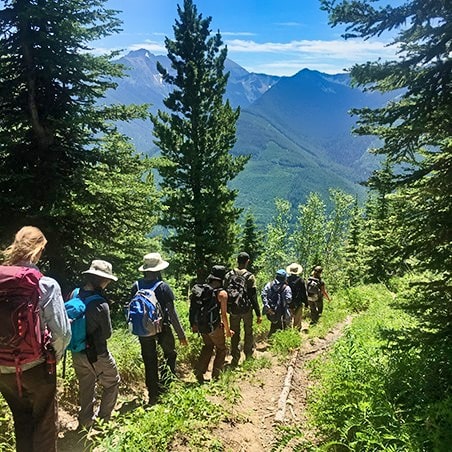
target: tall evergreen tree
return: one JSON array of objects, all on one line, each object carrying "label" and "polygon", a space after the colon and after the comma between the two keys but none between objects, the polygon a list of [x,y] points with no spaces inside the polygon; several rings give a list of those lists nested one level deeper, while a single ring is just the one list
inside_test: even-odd
[{"label": "tall evergreen tree", "polygon": [[237,193],[227,185],[243,168],[248,158],[243,156],[234,157],[229,153],[235,142],[236,123],[240,110],[233,110],[228,101],[223,101],[228,75],[224,74],[224,64],[227,52],[219,33],[212,35],[210,29],[211,17],[203,18],[191,0],[184,0],[183,7],[178,6],[177,12],[179,17],[174,26],[174,40],[166,38],[165,43],[173,71],[166,71],[159,63],[157,67],[163,78],[173,89],[164,101],[166,111],[161,110],[153,118],[155,141],[161,150],[162,158],[159,170],[162,177],[162,186],[164,197],[164,207],[161,223],[170,232],[164,243],[173,253],[185,271],[202,279],[213,262],[227,262],[234,250],[236,231],[236,224],[240,211],[234,204]]},{"label": "tall evergreen tree", "polygon": [[400,59],[387,62],[377,61],[355,66],[350,70],[354,83],[370,90],[388,91],[401,90],[400,95],[383,107],[376,109],[363,109],[355,111],[360,117],[357,133],[375,135],[382,139],[382,145],[374,151],[386,156],[390,163],[400,165],[402,170],[393,174],[392,181],[395,186],[404,187],[406,199],[411,207],[403,216],[404,231],[409,235],[405,237],[405,249],[419,259],[419,268],[428,269],[443,273],[446,279],[450,278],[452,263],[451,243],[452,151],[451,131],[452,127],[452,61],[450,57],[452,29],[452,10],[450,1],[424,0],[411,0],[399,6],[379,6],[364,0],[348,1],[322,0],[323,8],[329,12],[331,25],[346,24],[346,38],[358,37],[368,39],[394,29],[398,31],[392,43],[399,46]]},{"label": "tall evergreen tree", "polygon": [[399,60],[386,62],[378,61],[352,67],[351,74],[356,84],[375,90],[385,91],[400,90],[398,96],[382,108],[357,110],[360,117],[357,133],[377,135],[381,140],[381,146],[376,151],[397,167],[390,179],[396,190],[391,196],[395,203],[393,213],[396,227],[391,239],[401,244],[396,253],[399,258],[411,257],[412,268],[419,272],[415,282],[400,304],[417,317],[416,325],[394,333],[388,342],[394,344],[393,365],[396,369],[401,350],[411,349],[416,374],[412,373],[411,380],[417,382],[416,386],[407,385],[398,391],[393,399],[398,411],[404,413],[401,423],[416,425],[416,436],[422,440],[416,449],[443,450],[450,449],[452,400],[452,350],[450,338],[452,334],[452,287],[451,280],[452,258],[451,232],[452,188],[452,62],[451,58],[452,38],[452,9],[450,0],[408,0],[399,6],[380,6],[375,2],[360,0],[348,1],[322,0],[323,7],[330,13],[331,24],[346,24],[346,38],[358,37],[368,39],[388,31],[395,32],[393,43],[399,45]]},{"label": "tall evergreen tree", "polygon": [[254,216],[251,212],[247,212],[240,242],[240,251],[245,251],[250,255],[250,259],[251,263],[248,269],[255,274],[258,270],[255,264],[256,261],[262,253],[264,248],[263,239],[263,233],[258,228],[256,224]]},{"label": "tall evergreen tree", "polygon": [[[120,24],[115,11],[104,8],[105,0],[5,0],[0,14],[0,209],[3,218],[0,229],[0,242],[9,242],[14,231],[21,225],[30,223],[41,227],[49,239],[46,254],[52,274],[62,281],[67,279],[72,269],[65,266],[67,256],[85,244],[93,244],[97,239],[106,238],[105,219],[89,214],[99,208],[99,198],[84,199],[84,212],[88,213],[90,224],[82,226],[85,216],[74,219],[71,200],[76,199],[84,186],[86,175],[109,163],[109,158],[99,141],[103,135],[114,131],[114,125],[105,121],[144,116],[145,108],[107,107],[100,106],[100,100],[107,89],[116,87],[111,78],[122,75],[121,67],[110,62],[111,56],[97,57],[89,52],[88,42],[118,31]],[[116,212],[126,210],[130,199],[123,199],[121,204],[110,203],[109,221],[115,222]],[[122,153],[123,159],[115,159],[115,171],[130,164],[131,153]],[[93,254],[89,253],[82,256],[86,262]],[[98,179],[97,184],[103,184],[104,180]]]}]

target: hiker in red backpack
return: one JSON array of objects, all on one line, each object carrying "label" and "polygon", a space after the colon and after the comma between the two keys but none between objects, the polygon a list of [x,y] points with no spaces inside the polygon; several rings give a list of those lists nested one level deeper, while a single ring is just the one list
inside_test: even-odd
[{"label": "hiker in red backpack", "polygon": [[311,315],[311,324],[316,324],[323,312],[323,297],[325,297],[330,301],[332,301],[326,289],[325,282],[322,280],[321,275],[324,269],[320,266],[316,266],[313,270],[310,277],[308,278],[307,283],[308,302],[309,304]]},{"label": "hiker in red backpack", "polygon": [[57,428],[56,379],[56,362],[60,360],[71,337],[70,325],[65,309],[60,287],[54,279],[42,275],[36,265],[48,241],[37,227],[25,226],[17,232],[13,243],[2,252],[4,260],[0,268],[0,391],[12,411],[16,440],[16,450],[20,452],[56,452]]},{"label": "hiker in red backpack", "polygon": [[[111,337],[112,329],[109,304],[104,293],[105,288],[113,281],[118,279],[112,272],[112,266],[109,262],[102,260],[93,260],[88,270],[82,272],[85,276],[85,283],[80,289],[77,296],[81,298],[86,304],[86,348],[77,352],[72,351],[72,361],[79,383],[79,393],[80,411],[78,416],[79,424],[78,429],[89,429],[93,424],[96,417],[103,421],[109,421],[118,397],[120,378],[115,361],[107,347],[107,340]],[[96,382],[102,387],[100,406],[97,413],[94,409]],[[88,304],[87,299],[93,299]]]}]

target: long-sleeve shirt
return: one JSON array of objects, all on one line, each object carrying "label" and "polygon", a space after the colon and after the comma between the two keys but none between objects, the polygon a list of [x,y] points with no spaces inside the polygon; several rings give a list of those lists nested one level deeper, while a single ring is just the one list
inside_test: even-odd
[{"label": "long-sleeve shirt", "polygon": [[[155,290],[155,295],[163,310],[163,324],[167,325],[171,324],[174,328],[179,340],[186,340],[186,336],[174,306],[174,294],[170,287],[166,282],[162,281]],[[152,280],[141,278],[132,286],[131,293],[132,298],[139,289],[150,289],[160,280]]]},{"label": "long-sleeve shirt", "polygon": [[[282,312],[287,308],[292,298],[291,288],[285,282],[281,282],[276,279],[271,282],[268,282],[264,287],[261,294],[263,305],[263,312],[267,313],[270,308],[273,311],[279,310]],[[277,297],[278,299],[278,306],[275,306],[275,301]],[[275,296],[276,294],[280,294],[280,298]]]},{"label": "long-sleeve shirt", "polygon": [[108,352],[107,341],[112,336],[112,328],[109,304],[100,291],[93,291],[80,288],[79,297],[83,300],[93,295],[99,295],[103,297],[92,301],[86,305],[85,318],[86,316],[86,333],[87,341],[90,347],[93,347],[97,355],[100,355]]},{"label": "long-sleeve shirt", "polygon": [[[46,327],[51,334],[51,343],[56,353],[57,360],[60,360],[66,348],[70,341],[71,335],[71,329],[69,320],[67,316],[59,284],[54,279],[44,276],[39,280],[39,287],[41,292],[41,296],[39,302],[41,326],[42,333]],[[35,361],[21,365],[22,370],[25,371],[38,365],[44,362],[45,358],[43,357]],[[0,366],[0,373],[16,373],[15,367],[5,366]]]}]

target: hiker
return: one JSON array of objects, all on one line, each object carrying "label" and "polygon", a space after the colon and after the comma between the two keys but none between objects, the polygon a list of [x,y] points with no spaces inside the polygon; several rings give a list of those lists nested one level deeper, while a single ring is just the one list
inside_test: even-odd
[{"label": "hiker", "polygon": [[228,293],[228,305],[230,328],[235,332],[231,339],[231,353],[232,357],[231,366],[236,367],[239,362],[241,353],[239,348],[240,340],[240,329],[241,323],[243,320],[244,334],[244,348],[245,358],[248,359],[252,357],[254,348],[253,325],[253,308],[256,315],[258,324],[262,322],[260,307],[257,298],[256,283],[254,275],[246,269],[251,259],[247,252],[240,252],[237,258],[237,267],[227,273],[225,277],[225,287]]},{"label": "hiker", "polygon": [[290,312],[288,308],[292,298],[291,290],[287,282],[287,272],[283,269],[279,269],[276,273],[274,280],[267,283],[264,287],[261,294],[263,305],[263,312],[267,317],[271,324],[268,336],[270,338],[274,332],[284,329],[290,325]]},{"label": "hiker", "polygon": [[[164,392],[168,384],[174,377],[176,373],[176,360],[177,354],[175,340],[171,326],[173,325],[181,345],[187,345],[187,339],[178,317],[174,304],[174,294],[170,287],[162,278],[161,272],[169,266],[168,262],[162,259],[160,253],[149,253],[143,257],[143,263],[138,270],[144,273],[144,277],[135,282],[131,290],[132,298],[140,290],[153,290],[161,310],[161,331],[151,336],[139,336],[141,351],[145,369],[145,381],[148,392],[148,405],[156,404],[160,394]],[[161,373],[159,379],[159,371],[157,347],[157,342],[162,349],[165,365],[160,367]]]},{"label": "hiker", "polygon": [[[59,285],[54,279],[42,275],[36,266],[47,243],[45,236],[37,227],[25,226],[17,232],[13,243],[3,251],[4,262],[0,268],[0,391],[11,410],[13,417],[17,451],[24,452],[56,451],[57,427],[56,376],[56,364],[62,357],[71,336],[71,331]],[[14,330],[18,330],[18,321],[24,327],[25,337],[15,337]],[[36,344],[35,350],[30,349],[30,343]],[[11,344],[18,341],[17,347],[12,349]],[[26,312],[33,313],[28,315],[19,315]],[[31,300],[32,312],[28,307]],[[15,313],[10,309],[14,304]]]},{"label": "hiker", "polygon": [[303,307],[308,308],[308,300],[305,280],[300,276],[303,272],[302,266],[295,262],[286,267],[286,272],[288,275],[287,281],[292,293],[292,299],[289,305],[289,309],[291,314],[293,328],[300,330],[302,325],[301,324],[303,311]]},{"label": "hiker", "polygon": [[307,282],[307,287],[308,299],[311,315],[311,324],[316,324],[322,314],[323,310],[323,297],[325,296],[329,302],[331,299],[326,289],[325,283],[322,279],[321,276],[323,269],[321,266],[315,266]]},{"label": "hiker", "polygon": [[215,348],[215,355],[212,372],[212,378],[217,379],[222,371],[227,353],[226,341],[226,337],[233,337],[234,331],[230,329],[227,314],[227,303],[228,297],[227,293],[223,288],[223,282],[226,271],[226,267],[219,265],[213,266],[205,284],[194,284],[190,298],[190,322],[192,331],[200,333],[203,341],[203,345],[195,369],[195,376],[197,380],[201,384],[205,382],[204,375],[208,368],[214,350]]},{"label": "hiker", "polygon": [[[79,397],[80,409],[78,417],[79,429],[89,429],[97,418],[108,423],[117,400],[119,389],[120,378],[115,361],[107,346],[107,340],[112,336],[112,329],[109,304],[104,293],[105,288],[113,281],[118,279],[112,272],[112,266],[109,262],[102,260],[93,260],[88,270],[82,272],[85,276],[85,283],[79,290],[77,296],[86,303],[86,348],[77,352],[72,352],[72,359],[75,372],[79,382]],[[96,383],[102,385],[102,391],[99,410],[96,414],[94,408]],[[87,304],[88,299],[92,300]]]}]

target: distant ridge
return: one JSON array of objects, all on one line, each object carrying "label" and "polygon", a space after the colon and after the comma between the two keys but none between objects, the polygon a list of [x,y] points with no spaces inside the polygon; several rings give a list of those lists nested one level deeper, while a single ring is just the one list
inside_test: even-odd
[{"label": "distant ridge", "polygon": [[[241,114],[237,126],[237,142],[232,152],[239,154],[251,154],[252,158],[242,173],[232,182],[232,186],[239,190],[238,204],[253,211],[259,221],[266,222],[272,213],[275,196],[289,199],[295,207],[306,199],[307,195],[313,191],[319,192],[326,200],[329,187],[338,188],[363,198],[365,190],[359,183],[367,178],[369,171],[375,167],[376,159],[366,152],[372,144],[372,137],[354,137],[351,132],[355,120],[348,113],[352,108],[381,106],[392,96],[362,91],[350,86],[348,74],[331,75],[307,69],[301,70],[292,77],[280,77],[251,73],[231,60],[226,60],[225,69],[229,74],[226,96],[234,107],[241,106]],[[157,56],[143,49],[128,53],[118,61],[127,67],[129,77],[118,80],[118,89],[108,92],[106,102],[137,103],[150,103],[153,112],[163,108],[163,100],[171,88],[164,83],[156,68],[157,61],[170,70],[169,59],[165,56]],[[130,124],[120,124],[120,130],[130,137],[139,151],[153,154],[158,151],[153,143],[151,122],[136,121]]]}]

